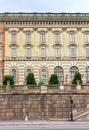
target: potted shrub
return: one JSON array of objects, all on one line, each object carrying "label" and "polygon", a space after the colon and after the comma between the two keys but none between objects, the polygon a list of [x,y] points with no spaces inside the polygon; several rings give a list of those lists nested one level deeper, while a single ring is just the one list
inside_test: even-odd
[{"label": "potted shrub", "polygon": [[81,75],[78,71],[76,72],[75,73],[74,77],[72,81],[72,85],[78,89],[81,89],[81,86],[83,82],[82,79]]}]

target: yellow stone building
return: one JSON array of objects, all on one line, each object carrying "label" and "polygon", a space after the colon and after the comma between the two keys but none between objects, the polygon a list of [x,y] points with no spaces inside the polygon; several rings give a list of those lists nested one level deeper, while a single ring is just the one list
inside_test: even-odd
[{"label": "yellow stone building", "polygon": [[84,83],[88,83],[89,81],[89,14],[83,13],[5,13],[0,16],[2,18],[1,21],[4,24],[5,28],[5,48],[4,69],[4,74],[10,74],[14,76],[14,80],[16,81],[16,84],[23,84],[25,80],[26,76],[29,72],[33,72],[35,76],[37,83],[41,81],[43,81],[46,85],[48,81],[51,74],[56,73],[58,76],[60,82],[66,83],[70,83],[74,75],[75,71],[79,71],[82,75],[82,76]]}]

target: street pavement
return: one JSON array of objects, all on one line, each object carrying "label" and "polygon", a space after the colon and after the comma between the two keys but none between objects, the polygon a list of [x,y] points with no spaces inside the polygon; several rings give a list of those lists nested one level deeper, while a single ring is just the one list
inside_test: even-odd
[{"label": "street pavement", "polygon": [[79,122],[60,121],[56,121],[40,120],[30,120],[28,121],[0,121],[0,130],[89,130],[89,122],[83,122],[77,121]]}]

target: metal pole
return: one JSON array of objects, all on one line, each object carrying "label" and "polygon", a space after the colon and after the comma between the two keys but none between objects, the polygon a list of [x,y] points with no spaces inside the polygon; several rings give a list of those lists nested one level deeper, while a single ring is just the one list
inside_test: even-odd
[{"label": "metal pole", "polygon": [[70,100],[70,121],[73,121],[73,114],[72,109],[73,101],[72,96],[72,92],[71,90],[69,94]]}]

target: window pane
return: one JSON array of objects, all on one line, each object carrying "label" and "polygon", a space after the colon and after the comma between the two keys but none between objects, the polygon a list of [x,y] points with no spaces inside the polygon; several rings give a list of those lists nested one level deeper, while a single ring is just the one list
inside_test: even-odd
[{"label": "window pane", "polygon": [[26,48],[26,57],[31,57],[31,49],[30,48]]},{"label": "window pane", "polygon": [[16,34],[12,34],[11,37],[11,42],[16,42]]},{"label": "window pane", "polygon": [[72,57],[76,57],[76,49],[74,48],[70,48],[70,56]]},{"label": "window pane", "polygon": [[12,75],[15,82],[16,80],[16,70],[14,68],[12,71]]},{"label": "window pane", "polygon": [[75,38],[74,40],[74,34],[70,34],[70,42],[74,42]]},{"label": "window pane", "polygon": [[59,82],[63,82],[64,80],[64,76],[63,69],[62,68],[58,66],[58,68],[57,66],[54,70],[54,74],[57,74],[59,81]]},{"label": "window pane", "polygon": [[12,48],[12,57],[16,57],[16,48]]},{"label": "window pane", "polygon": [[89,48],[86,48],[86,57],[89,57]]},{"label": "window pane", "polygon": [[59,34],[55,34],[54,36],[55,42],[60,42],[60,35]]},{"label": "window pane", "polygon": [[89,42],[89,34],[85,34],[85,42]]},{"label": "window pane", "polygon": [[26,34],[26,41],[27,43],[30,42],[30,34]]},{"label": "window pane", "polygon": [[78,68],[76,66],[72,66],[70,69],[70,77],[72,81],[74,77],[76,71],[78,71]]},{"label": "window pane", "polygon": [[46,57],[46,48],[41,48],[41,57]]},{"label": "window pane", "polygon": [[86,75],[86,82],[89,82],[89,66],[87,67],[86,68],[86,73],[85,71]]},{"label": "window pane", "polygon": [[60,48],[55,48],[55,55],[56,57],[60,57]]},{"label": "window pane", "polygon": [[41,80],[45,85],[46,81],[46,70],[44,69],[42,69],[41,76]]},{"label": "window pane", "polygon": [[31,74],[31,69],[27,69],[27,76],[30,72]]},{"label": "window pane", "polygon": [[40,42],[45,42],[45,34],[40,34]]}]

